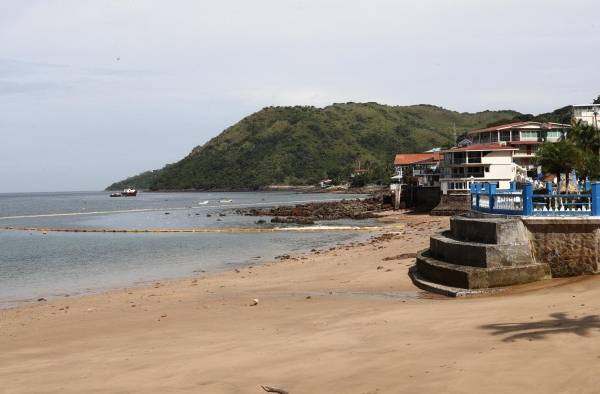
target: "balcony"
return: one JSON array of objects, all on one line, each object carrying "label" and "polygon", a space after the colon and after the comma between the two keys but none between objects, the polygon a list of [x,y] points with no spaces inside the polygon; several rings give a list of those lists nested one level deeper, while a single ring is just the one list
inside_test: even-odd
[{"label": "balcony", "polygon": [[535,151],[528,152],[524,151],[515,151],[513,154],[513,156],[517,158],[520,157],[534,157],[535,155]]},{"label": "balcony", "polygon": [[414,177],[415,176],[434,175],[440,174],[437,171],[429,169],[414,169],[412,173]]}]

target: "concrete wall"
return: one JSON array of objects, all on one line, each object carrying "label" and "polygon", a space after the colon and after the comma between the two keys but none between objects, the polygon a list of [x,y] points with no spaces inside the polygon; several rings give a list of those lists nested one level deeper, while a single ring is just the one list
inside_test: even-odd
[{"label": "concrete wall", "polygon": [[553,277],[565,277],[598,273],[598,253],[600,249],[600,218],[523,218],[528,234],[533,255],[536,261],[546,263],[550,266]]},{"label": "concrete wall", "polygon": [[[535,262],[549,264],[553,277],[568,277],[589,274],[595,274],[600,273],[600,222],[600,217],[552,218],[538,217],[522,217],[522,221],[525,227],[525,234],[526,240],[529,244]],[[501,218],[510,219],[515,217],[503,215],[495,215],[471,211],[466,215],[475,218],[482,218],[497,219]]]},{"label": "concrete wall", "polygon": [[407,185],[403,187],[401,201],[405,203],[405,207],[412,208],[416,208],[420,210],[430,210],[437,206],[440,201],[441,191],[439,187],[431,187],[421,186]]}]

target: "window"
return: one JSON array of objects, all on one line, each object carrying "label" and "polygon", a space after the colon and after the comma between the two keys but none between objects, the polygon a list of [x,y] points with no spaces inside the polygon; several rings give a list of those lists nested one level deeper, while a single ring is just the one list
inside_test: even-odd
[{"label": "window", "polygon": [[481,163],[481,152],[468,152],[468,163]]},{"label": "window", "polygon": [[497,142],[498,140],[498,133],[496,132],[492,132],[490,135],[490,140],[493,144],[493,142]]},{"label": "window", "polygon": [[547,133],[547,138],[556,139],[560,138],[562,134],[563,133],[559,130],[549,130]]},{"label": "window", "polygon": [[463,152],[457,152],[452,155],[454,155],[453,159],[453,164],[461,164],[465,163],[465,153]]},{"label": "window", "polygon": [[510,141],[511,137],[511,135],[510,131],[501,131],[500,136],[500,141]]},{"label": "window", "polygon": [[519,131],[517,130],[513,130],[512,133],[512,140],[514,141],[518,141],[519,139]]},{"label": "window", "polygon": [[538,138],[538,131],[522,131],[521,134],[521,139],[524,140],[537,140]]}]

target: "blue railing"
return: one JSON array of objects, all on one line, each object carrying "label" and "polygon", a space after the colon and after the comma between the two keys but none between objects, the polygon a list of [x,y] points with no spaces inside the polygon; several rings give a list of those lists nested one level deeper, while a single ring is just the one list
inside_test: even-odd
[{"label": "blue railing", "polygon": [[512,182],[509,189],[497,189],[495,184],[472,183],[471,188],[471,209],[475,211],[494,214],[522,216],[600,216],[600,183],[587,184],[581,188],[585,191],[590,190],[590,193],[572,194],[564,194],[554,193],[551,185],[547,185],[546,194],[534,194],[532,184],[525,184],[522,191],[516,191],[516,183]]}]

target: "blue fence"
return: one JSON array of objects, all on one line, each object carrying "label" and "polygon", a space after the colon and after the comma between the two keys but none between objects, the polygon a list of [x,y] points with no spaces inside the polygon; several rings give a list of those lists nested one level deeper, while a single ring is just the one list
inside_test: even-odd
[{"label": "blue fence", "polygon": [[496,184],[480,183],[472,183],[471,188],[471,209],[480,212],[505,215],[534,216],[600,216],[600,183],[587,183],[582,187],[583,193],[577,194],[561,194],[553,192],[551,185],[547,185],[545,194],[534,194],[532,184],[525,184],[522,191],[517,191],[515,182],[511,182],[511,187],[507,189],[497,189]]}]

